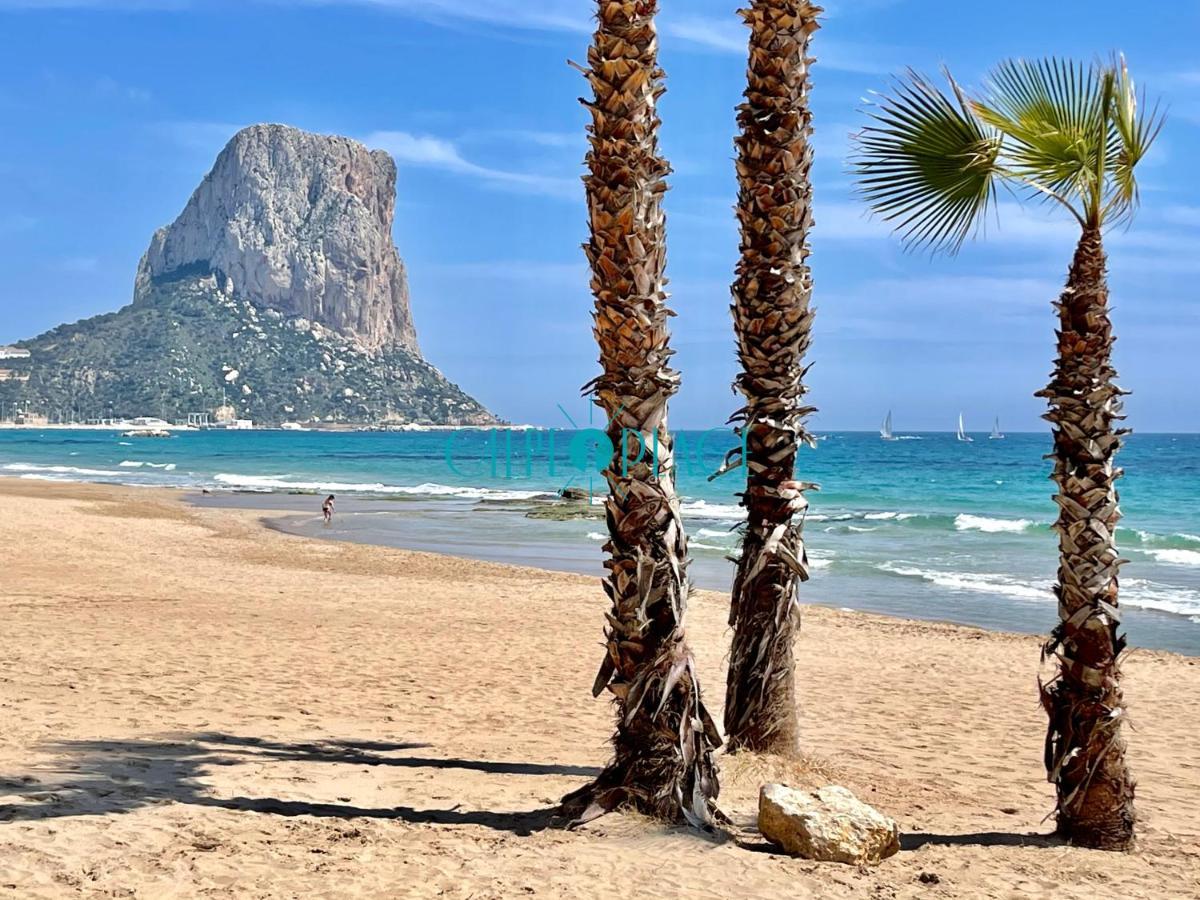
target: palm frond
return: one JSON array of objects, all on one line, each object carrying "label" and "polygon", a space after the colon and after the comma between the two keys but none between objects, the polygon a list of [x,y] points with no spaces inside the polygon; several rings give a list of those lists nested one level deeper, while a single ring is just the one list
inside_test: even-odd
[{"label": "palm frond", "polygon": [[1001,138],[997,132],[982,122],[948,74],[953,96],[948,96],[922,75],[910,70],[907,77],[897,82],[891,95],[882,97],[868,114],[874,123],[855,136],[856,148],[852,164],[859,191],[873,211],[891,224],[908,247],[956,252],[984,215],[994,197]]},{"label": "palm frond", "polygon": [[1147,108],[1145,92],[1139,97],[1123,56],[1113,65],[1115,78],[1111,110],[1113,136],[1108,157],[1108,175],[1111,180],[1104,214],[1112,216],[1113,221],[1127,220],[1136,209],[1140,199],[1134,169],[1146,155],[1159,134],[1164,123],[1164,117],[1157,102],[1151,107]]},{"label": "palm frond", "polygon": [[972,104],[980,118],[1005,136],[1004,154],[1013,175],[1043,196],[1060,201],[1083,219],[1099,211],[1111,131],[1107,113],[1108,73],[1091,65],[1053,58],[1034,61],[1008,59],[991,72],[982,98]]}]

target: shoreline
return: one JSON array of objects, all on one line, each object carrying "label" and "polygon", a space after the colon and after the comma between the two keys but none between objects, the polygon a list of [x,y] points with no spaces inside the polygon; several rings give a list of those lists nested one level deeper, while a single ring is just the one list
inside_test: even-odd
[{"label": "shoreline", "polygon": [[[368,493],[339,494],[334,530],[322,529],[314,500],[323,492],[308,490],[171,487],[106,481],[4,476],[0,480],[29,484],[92,484],[120,489],[163,490],[198,508],[259,509],[265,525],[281,532],[315,539],[445,554],[459,559],[494,562],[602,578],[604,524],[601,519],[531,520],[524,515],[528,509],[547,505],[546,495],[523,490],[497,501],[472,495],[424,496],[417,491],[375,496]],[[865,594],[847,590],[844,581],[828,582],[822,570],[839,562],[821,558],[821,548],[811,560],[817,576],[801,589],[802,605],[873,613],[910,621],[943,622],[990,631],[1045,638],[1056,620],[1050,598],[1032,604],[1023,597],[1033,589],[1021,585],[1016,601],[999,590],[994,594],[974,588],[957,604],[897,579],[894,589]],[[1134,651],[1163,650],[1194,658],[1200,657],[1200,628],[1193,614],[1142,607],[1133,602],[1122,606]],[[728,593],[734,568],[720,548],[710,548],[693,536],[690,576],[698,589]]]},{"label": "shoreline", "polygon": [[[533,573],[550,578],[561,578],[593,588],[602,595],[600,580],[603,573],[544,567],[517,559],[494,559],[418,547],[374,543],[343,537],[305,533],[282,525],[288,520],[302,518],[298,512],[278,517],[278,510],[251,503],[223,504],[221,499],[303,496],[239,491],[197,493],[194,489],[87,482],[27,482],[17,478],[0,477],[0,498],[26,495],[38,497],[57,493],[55,487],[62,485],[62,499],[89,502],[115,503],[114,492],[135,492],[139,501],[143,494],[153,494],[184,511],[233,513],[263,532],[301,543],[342,544],[368,551],[389,552],[432,558],[450,566],[467,561],[517,574]],[[939,626],[953,632],[984,635],[1032,643],[1040,648],[1046,639],[1040,632],[999,629],[942,618],[908,617],[889,612],[855,608],[813,600],[801,600],[801,608],[892,623],[898,626]],[[1200,665],[1200,658],[1169,649],[1134,646],[1128,651],[1128,655],[1173,657],[1190,665]],[[727,591],[694,586],[691,596],[720,604],[728,602]],[[420,505],[422,501],[410,498],[395,499],[374,498],[362,501]],[[20,489],[31,484],[38,486],[29,492]],[[319,519],[319,513],[304,518]],[[200,503],[207,497],[211,503]],[[77,493],[72,488],[86,489]]]},{"label": "shoreline", "polygon": [[[589,693],[600,657],[605,599],[594,578],[408,551],[286,535],[262,526],[260,511],[192,507],[175,491],[5,480],[0,481],[0,545],[5,551],[0,698],[9,725],[0,733],[0,894],[51,898],[131,891],[138,893],[451,897],[624,897],[669,892],[695,897],[1009,897],[1016,893],[1083,900],[1099,893],[1146,899],[1194,892],[1200,832],[1192,813],[1200,788],[1198,661],[1160,650],[1135,653],[1126,664],[1126,691],[1136,728],[1128,735],[1141,821],[1137,851],[1100,856],[1056,843],[1042,819],[1053,803],[1041,764],[1044,716],[1037,702],[1038,638],[809,606],[796,648],[803,751],[799,759],[721,755],[722,807],[740,827],[752,829],[758,788],[766,780],[808,787],[839,783],[899,821],[902,853],[869,870],[805,862],[616,813],[573,833],[547,826],[546,810],[608,760],[612,705]],[[720,722],[727,635],[725,596],[700,590],[689,611],[689,637],[711,711]]]},{"label": "shoreline", "polygon": [[[185,492],[186,502],[201,508],[254,509],[260,511],[265,526],[283,533],[318,540],[437,553],[463,559],[538,568],[549,571],[584,575],[598,579],[603,576],[601,542],[581,540],[583,531],[603,535],[604,521],[590,519],[576,539],[530,541],[528,536],[499,527],[468,527],[468,522],[479,513],[448,499],[427,500],[415,497],[356,497],[341,501],[333,530],[320,527],[320,517],[309,499],[317,494],[214,492],[203,494]],[[822,599],[820,583],[810,581],[801,591],[801,605],[881,615],[905,621],[939,622],[991,632],[1034,636],[1044,641],[1055,622],[1054,606],[1045,604],[1043,620],[1023,625],[1015,608],[1005,617],[983,622],[941,609],[900,611],[887,602],[863,603],[860,597],[843,603]],[[734,567],[724,556],[692,553],[690,574],[698,590],[728,594]],[[1172,629],[1196,627],[1190,615],[1126,606],[1122,610],[1140,624],[1155,623],[1168,639],[1176,636]],[[1163,651],[1193,658],[1200,657],[1200,650],[1190,643],[1173,646],[1137,643],[1130,652]],[[524,522],[521,504],[514,502],[510,509],[499,503],[485,513],[520,529]],[[395,513],[388,521],[400,524],[385,530],[379,528],[379,517]],[[371,525],[358,527],[358,516]]]},{"label": "shoreline", "polygon": [[[302,426],[297,428],[286,427],[282,424],[237,428],[210,425],[205,427],[165,422],[152,426],[165,431],[178,432],[219,431],[251,432],[258,431],[300,433],[308,432],[325,433],[370,432],[443,432],[505,430],[520,432],[535,430],[543,430],[543,426],[501,423],[481,425],[406,424],[402,425],[334,423],[290,423]],[[127,422],[116,424],[49,423],[33,424],[0,421],[0,430],[27,431],[114,431],[147,430],[150,426]]]}]

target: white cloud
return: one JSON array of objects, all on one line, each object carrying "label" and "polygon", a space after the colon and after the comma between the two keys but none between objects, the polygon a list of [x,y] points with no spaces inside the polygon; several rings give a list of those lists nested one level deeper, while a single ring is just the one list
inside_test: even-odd
[{"label": "white cloud", "polygon": [[386,150],[400,163],[444,169],[457,172],[470,172],[478,168],[463,159],[454,145],[447,141],[433,137],[413,135],[403,131],[381,131],[373,133],[366,138],[366,142],[372,147]]},{"label": "white cloud", "polygon": [[[1036,245],[1059,244],[1065,246],[1078,237],[1078,227],[1068,214],[1045,216],[1038,210],[1013,202],[1006,201],[998,204],[982,224],[976,240],[988,244]],[[894,240],[892,224],[872,215],[865,204],[856,202],[822,202],[818,193],[814,211],[815,225],[813,233],[814,240],[854,241],[883,239]]]},{"label": "white cloud", "polygon": [[587,31],[590,27],[591,4],[583,0],[542,0],[532,3],[527,0],[299,0],[303,3],[323,5],[355,4],[393,10],[436,22],[458,19],[506,26],[510,28],[541,30]]},{"label": "white cloud", "polygon": [[[665,37],[678,39],[708,50],[744,56],[748,53],[748,30],[732,15],[724,17],[696,16],[672,17],[668,11],[663,14],[660,27]],[[858,73],[884,73],[897,67],[891,58],[900,55],[894,48],[840,41],[818,32],[813,38],[811,54],[817,59],[814,67]]]},{"label": "white cloud", "polygon": [[438,137],[412,134],[408,132],[384,130],[369,134],[363,140],[368,146],[389,152],[402,170],[407,166],[432,169],[470,177],[491,187],[526,193],[577,199],[583,195],[577,179],[550,175],[518,172],[488,167],[466,160],[453,142]]},{"label": "white cloud", "polygon": [[725,22],[710,18],[690,16],[679,19],[665,20],[662,30],[667,35],[697,44],[708,49],[731,53],[746,53],[748,45],[746,29],[738,27],[736,20]]},{"label": "white cloud", "polygon": [[[386,0],[253,0],[278,6],[357,6],[395,12],[438,25],[470,24],[491,25],[510,30],[587,33],[593,29],[593,3],[588,0]],[[659,18],[659,27],[664,37],[680,41],[683,45],[704,50],[745,55],[747,48],[747,32],[733,13],[723,17],[688,15],[676,18],[668,7]],[[821,67],[850,72],[876,73],[890,71],[895,65],[886,58],[897,55],[894,49],[839,41],[819,34],[814,40],[814,53]],[[143,10],[177,10],[200,5],[199,0],[0,0],[0,9],[42,10],[47,9]]]},{"label": "white cloud", "polygon": [[[972,243],[984,248],[997,247],[1027,248],[1069,254],[1079,237],[1079,226],[1066,211],[1034,204],[1030,205],[1007,200],[998,203],[982,224]],[[852,200],[823,200],[833,192],[817,186],[814,205],[814,227],[810,237],[815,246],[830,242],[891,242],[899,246],[892,224],[871,213],[866,204]],[[670,222],[709,229],[734,230],[736,226],[733,210],[735,196],[707,197],[678,208],[668,207]],[[1153,247],[1165,251],[1191,252],[1194,257],[1200,249],[1200,236],[1194,237],[1186,233],[1166,233],[1160,229],[1139,229],[1136,222],[1131,230],[1111,230],[1106,239],[1113,248]],[[1200,208],[1180,206],[1172,208],[1168,218],[1185,225],[1200,221]]]},{"label": "white cloud", "polygon": [[503,142],[527,144],[550,149],[579,149],[581,159],[583,150],[587,138],[582,130],[566,132],[554,132],[525,129],[491,129],[465,132],[460,138],[460,142]]},{"label": "white cloud", "polygon": [[[408,168],[435,170],[463,176],[492,188],[536,195],[559,197],[573,200],[582,199],[583,193],[578,178],[540,173],[530,173],[493,168],[473,162],[465,157],[455,142],[438,136],[417,134],[401,130],[379,130],[357,138],[372,149],[381,149],[392,155],[402,172]],[[238,131],[245,126],[230,123],[195,121],[163,122],[153,126],[154,131],[182,148],[196,153],[211,161]]]}]

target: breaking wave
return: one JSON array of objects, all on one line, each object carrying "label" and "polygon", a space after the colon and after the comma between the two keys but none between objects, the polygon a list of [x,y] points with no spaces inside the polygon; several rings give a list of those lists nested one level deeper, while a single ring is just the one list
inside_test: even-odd
[{"label": "breaking wave", "polygon": [[1174,549],[1143,549],[1138,551],[1150,556],[1158,562],[1170,565],[1187,566],[1200,566],[1200,550]]},{"label": "breaking wave", "polygon": [[[1054,581],[1019,578],[997,574],[965,573],[926,569],[899,562],[885,562],[875,567],[881,571],[904,577],[915,578],[934,585],[952,590],[979,592],[1022,599],[1054,602]],[[1121,585],[1120,602],[1122,606],[1200,618],[1200,591],[1180,588],[1161,584],[1145,579],[1125,579]]]},{"label": "breaking wave", "polygon": [[692,517],[722,521],[739,522],[745,519],[746,515],[745,510],[740,506],[729,504],[712,503],[704,500],[690,500],[681,504],[681,512]]},{"label": "breaking wave", "polygon": [[291,480],[286,476],[250,476],[219,472],[213,479],[216,483],[229,487],[249,490],[270,491],[282,490],[376,494],[383,495],[436,496],[484,500],[530,500],[554,496],[544,491],[521,491],[445,485],[436,483],[425,483],[414,486],[389,485],[377,482],[365,483]]},{"label": "breaking wave", "polygon": [[1012,520],[965,514],[960,514],[954,519],[955,530],[962,531],[974,530],[989,533],[1022,533],[1037,524],[1031,520],[1023,519]]},{"label": "breaking wave", "polygon": [[919,579],[944,588],[1003,595],[1022,599],[1041,600],[1052,600],[1052,582],[1031,582],[1007,576],[994,574],[951,572],[921,568],[898,562],[889,561],[875,566],[881,571],[904,577]]},{"label": "breaking wave", "polygon": [[10,463],[0,467],[3,471],[64,475],[69,476],[73,475],[90,477],[119,476],[123,474],[117,470],[97,469],[57,465],[42,465],[26,463]]}]

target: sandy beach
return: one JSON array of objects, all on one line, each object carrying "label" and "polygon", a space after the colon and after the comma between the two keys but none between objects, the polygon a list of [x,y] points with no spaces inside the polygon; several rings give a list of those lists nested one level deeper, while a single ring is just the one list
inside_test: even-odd
[{"label": "sandy beach", "polygon": [[[761,839],[715,840],[629,815],[612,815],[574,833],[555,828],[547,809],[606,762],[610,705],[590,698],[607,602],[594,579],[419,553],[294,537],[265,529],[255,511],[189,508],[180,494],[165,491],[6,480],[0,491],[0,895],[18,897],[830,897],[1200,897],[1200,710],[1200,659],[1136,650],[1126,664],[1132,768],[1139,781],[1140,844],[1131,855],[1078,850],[1047,839],[1053,795],[1040,767],[1044,717],[1036,699],[1037,638],[809,607],[798,649],[804,759],[722,758],[722,806],[741,826],[752,824],[758,787],[769,779],[802,786],[842,783],[900,823],[904,850],[874,869],[818,864],[776,855]],[[724,596],[700,592],[691,609],[690,629],[710,705],[719,716],[727,636]]]}]

